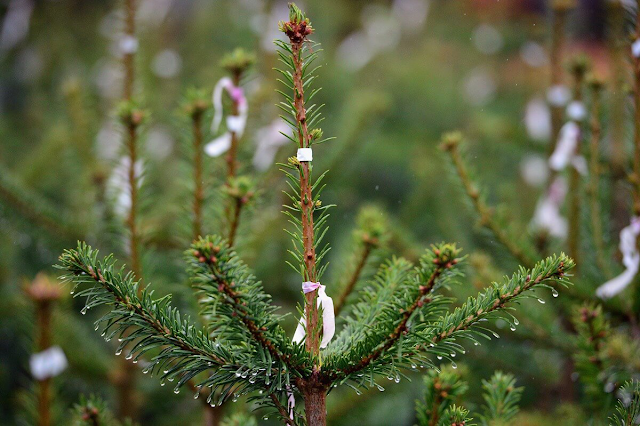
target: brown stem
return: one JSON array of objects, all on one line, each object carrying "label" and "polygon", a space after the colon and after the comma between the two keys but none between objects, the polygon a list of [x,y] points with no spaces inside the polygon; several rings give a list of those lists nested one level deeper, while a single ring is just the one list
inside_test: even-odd
[{"label": "brown stem", "polygon": [[[124,54],[123,62],[125,73],[124,79],[123,98],[128,101],[132,98],[134,82],[134,62],[135,52],[128,52]],[[136,7],[135,0],[125,0],[125,35],[129,37],[135,37],[135,13]]]},{"label": "brown stem", "polygon": [[[314,243],[313,199],[311,187],[310,162],[300,162],[300,185],[301,191],[300,195],[303,247],[305,269],[303,278],[305,281],[316,282],[316,255]],[[300,129],[298,133],[300,149],[310,147],[310,139],[307,125],[302,74],[303,63],[301,50],[304,40],[296,42],[292,40],[291,44],[294,64],[294,73],[293,77],[294,89],[294,105],[296,113],[296,120]],[[310,353],[317,356],[319,351],[320,334],[318,328],[317,290],[305,294],[305,316],[307,320],[306,347]]]},{"label": "brown stem", "polygon": [[589,189],[593,238],[596,251],[596,260],[600,268],[604,271],[607,276],[610,276],[609,262],[605,262],[606,258],[604,247],[602,225],[600,211],[600,197],[599,192],[600,170],[600,142],[601,134],[600,111],[600,91],[597,89],[593,89],[592,106],[590,128],[591,126],[590,157],[590,174],[591,180]]},{"label": "brown stem", "polygon": [[[569,218],[568,241],[568,255],[579,265],[580,221],[581,202],[580,191],[581,177],[579,171],[574,167],[570,167],[570,173],[568,194],[569,192],[569,203],[568,214]],[[582,93],[583,73],[576,73],[574,84],[574,101],[582,102]],[[582,133],[578,137],[579,139],[575,149],[575,155],[579,155],[582,143]]]},{"label": "brown stem", "polygon": [[[127,225],[129,232],[129,238],[131,269],[134,274],[140,279],[142,276],[139,258],[139,232],[137,224],[138,192],[138,178],[135,167],[137,159],[137,124],[128,124],[128,134],[127,147],[129,158],[128,177],[128,181],[131,203],[127,220]],[[144,288],[141,284],[138,289],[139,296]]]},{"label": "brown stem", "polygon": [[[51,346],[51,302],[47,300],[42,300],[37,302],[37,323],[38,335],[37,344],[38,352],[44,351]],[[47,378],[39,382],[38,401],[38,426],[51,426],[51,414],[50,410],[51,402],[51,379]]]},{"label": "brown stem", "polygon": [[626,53],[624,48],[626,37],[624,10],[621,2],[609,2],[611,22],[609,44],[612,60],[612,78],[610,128],[611,126],[611,149],[610,164],[612,177],[611,182],[611,209],[612,225],[610,229],[616,236],[628,222],[627,210],[628,196],[625,179],[625,166],[626,160],[624,144],[625,140],[625,122],[627,97],[625,88],[626,82]]},{"label": "brown stem", "polygon": [[326,388],[323,386],[306,385],[303,389],[303,395],[305,403],[305,411],[307,423],[308,426],[325,426],[327,413],[326,410]]},{"label": "brown stem", "polygon": [[235,203],[233,207],[233,215],[231,219],[230,229],[229,231],[228,242],[229,246],[233,247],[234,245],[236,235],[240,220],[241,214],[242,209],[244,204],[241,198],[234,197]]},{"label": "brown stem", "polygon": [[[561,58],[565,35],[564,31],[567,12],[565,8],[554,9],[553,22],[551,32],[550,57],[550,74],[552,87],[558,85],[562,84],[563,71]],[[551,105],[551,138],[549,146],[549,156],[553,153],[562,123],[564,110],[562,106]]]},{"label": "brown stem", "polygon": [[467,194],[471,200],[480,218],[481,225],[493,233],[497,240],[523,265],[529,268],[535,264],[514,241],[512,237],[505,231],[503,227],[497,224],[493,218],[493,212],[491,208],[484,203],[469,176],[460,154],[457,144],[445,145],[452,158],[457,173],[461,180]]},{"label": "brown stem", "polygon": [[[634,146],[633,169],[633,176],[631,180],[633,187],[634,202],[633,207],[634,216],[640,216],[640,58],[636,57],[632,55],[633,59],[634,84],[633,88],[634,110]],[[636,19],[636,39],[640,38],[640,11],[637,12]]]},{"label": "brown stem", "polygon": [[343,370],[343,373],[348,374],[361,370],[367,367],[370,363],[374,361],[394,345],[407,330],[407,324],[412,315],[418,308],[431,301],[428,296],[435,284],[437,279],[445,270],[459,261],[455,259],[444,263],[437,263],[436,267],[425,284],[420,286],[420,291],[417,297],[411,305],[403,311],[400,321],[395,328],[389,335],[387,339],[371,353],[365,356],[356,364]]},{"label": "brown stem", "polygon": [[202,235],[202,209],[204,198],[203,165],[202,145],[203,137],[201,125],[202,125],[202,114],[197,113],[192,116],[192,124],[194,147],[194,185],[195,183],[193,206],[193,238],[196,239]]},{"label": "brown stem", "polygon": [[359,279],[363,269],[372,251],[372,247],[371,244],[365,243],[360,256],[359,260],[353,273],[343,291],[340,295],[334,307],[334,311],[336,316],[338,316],[344,306],[349,295],[352,293],[355,286]]},{"label": "brown stem", "polygon": [[[228,155],[226,156],[227,168],[227,174],[230,178],[236,176],[237,164],[237,152],[238,150],[239,138],[235,131],[231,131],[231,145],[229,149]],[[232,106],[231,116],[239,116],[239,107],[237,99],[233,99]],[[233,77],[233,82],[234,86],[238,87],[240,83],[240,79],[241,77],[240,73],[235,73]]]}]

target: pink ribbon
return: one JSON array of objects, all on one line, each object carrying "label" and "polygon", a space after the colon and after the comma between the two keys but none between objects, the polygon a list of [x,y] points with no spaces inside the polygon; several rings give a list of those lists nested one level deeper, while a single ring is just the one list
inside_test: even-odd
[{"label": "pink ribbon", "polygon": [[303,282],[302,285],[302,289],[305,294],[312,292],[320,288],[321,286],[320,282],[315,283],[311,282]]}]

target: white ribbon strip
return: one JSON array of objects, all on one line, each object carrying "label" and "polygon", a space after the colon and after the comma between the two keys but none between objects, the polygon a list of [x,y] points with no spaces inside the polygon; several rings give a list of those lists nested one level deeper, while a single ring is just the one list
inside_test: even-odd
[{"label": "white ribbon strip", "polygon": [[303,162],[309,162],[313,160],[312,148],[299,148],[297,151],[297,160]]},{"label": "white ribbon strip", "polygon": [[[235,121],[231,120],[231,126],[228,130],[236,133],[241,136],[245,128],[248,109],[248,104],[242,88],[235,86],[230,77],[222,77],[216,84],[213,91],[212,100],[214,111],[214,117],[212,122],[211,131],[217,133],[222,120],[223,111],[222,100],[222,95],[224,91],[228,91],[229,95],[238,108],[238,115],[229,117],[237,117]],[[230,120],[227,120],[228,127],[230,127]]]},{"label": "white ribbon strip", "polygon": [[[335,316],[333,300],[326,293],[326,286],[319,283],[305,282],[301,285],[305,294],[318,290],[317,303],[317,307],[322,310],[323,328],[323,335],[320,347],[325,348],[333,337],[335,333]],[[300,320],[293,337],[293,342],[298,344],[302,342],[306,334],[306,317],[303,315]]]},{"label": "white ribbon strip", "polygon": [[57,376],[63,371],[65,370],[68,364],[65,354],[59,346],[54,346],[38,353],[32,354],[29,361],[31,372],[34,378],[40,381]]},{"label": "white ribbon strip", "polygon": [[556,147],[553,153],[549,159],[549,165],[553,170],[560,171],[566,168],[569,164],[573,165],[580,174],[587,175],[586,161],[577,151],[579,142],[580,132],[580,127],[573,121],[569,121],[561,128]]},{"label": "white ribbon strip", "polygon": [[553,181],[544,197],[538,203],[532,221],[531,226],[535,229],[544,230],[554,237],[562,239],[566,238],[568,226],[567,221],[561,214],[560,210],[567,193],[567,186],[564,178],[560,176]]},{"label": "white ribbon strip", "polygon": [[204,149],[206,154],[212,157],[217,157],[221,155],[227,151],[231,146],[231,133],[225,133],[212,141],[205,145]]},{"label": "white ribbon strip", "polygon": [[640,268],[640,253],[637,247],[637,239],[640,234],[640,217],[632,217],[631,224],[621,230],[620,237],[619,249],[623,256],[623,264],[626,268],[623,273],[601,285],[596,291],[596,295],[603,299],[610,298],[618,294],[626,288],[633,280]]}]

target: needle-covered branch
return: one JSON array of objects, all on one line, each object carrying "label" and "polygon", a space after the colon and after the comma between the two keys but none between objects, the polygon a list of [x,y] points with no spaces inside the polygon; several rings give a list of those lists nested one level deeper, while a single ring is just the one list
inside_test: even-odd
[{"label": "needle-covered branch", "polygon": [[303,366],[308,358],[303,351],[291,344],[280,324],[282,317],[275,314],[277,308],[271,304],[271,296],[265,293],[262,285],[224,240],[214,235],[196,240],[185,255],[193,285],[201,292],[200,303],[202,307],[202,314],[209,322],[211,332],[223,341],[233,345],[246,346],[249,342],[249,347],[244,349],[253,353],[257,357],[280,362],[276,368],[285,370],[298,376],[302,373]]},{"label": "needle-covered branch", "polygon": [[19,217],[29,219],[29,224],[33,224],[53,235],[71,241],[82,237],[83,233],[82,229],[78,229],[78,224],[68,222],[68,215],[62,215],[58,209],[17,181],[6,168],[0,165],[0,203],[5,205],[10,209],[15,211]]},{"label": "needle-covered branch", "polygon": [[[485,338],[490,339],[490,335],[495,333],[478,325],[478,322],[488,318],[497,316],[505,310],[510,309],[507,304],[528,296],[527,292],[538,287],[551,288],[553,295],[558,294],[556,290],[549,285],[552,281],[563,287],[570,285],[566,272],[572,269],[575,265],[573,260],[562,254],[558,256],[553,256],[539,262],[531,269],[520,268],[511,278],[505,278],[502,283],[495,283],[477,296],[468,298],[464,304],[442,318],[431,327],[426,329],[424,340],[431,345],[445,346],[453,350],[459,349],[461,345],[452,343],[459,337],[465,337],[477,343],[477,338]],[[514,317],[503,318],[514,327],[518,324]],[[422,344],[415,349],[424,349]]]},{"label": "needle-covered branch", "polygon": [[460,179],[465,191],[478,215],[480,216],[480,224],[486,229],[491,232],[494,236],[512,255],[516,259],[523,265],[530,268],[534,265],[535,251],[532,247],[525,247],[522,239],[515,236],[509,229],[509,225],[501,222],[492,209],[486,202],[484,197],[470,176],[469,170],[462,157],[459,146],[462,139],[462,134],[456,132],[443,135],[442,149],[448,153],[452,160],[456,173]]},{"label": "needle-covered branch", "polygon": [[610,418],[610,426],[627,426],[637,424],[638,420],[640,417],[640,381],[636,380],[632,380],[625,383],[623,387],[620,390],[615,413]]},{"label": "needle-covered branch", "polygon": [[[169,295],[159,299],[152,299],[152,291],[144,290],[138,295],[139,281],[135,281],[133,274],[124,272],[124,268],[116,268],[114,259],[110,256],[102,260],[98,260],[98,252],[82,242],[76,250],[66,250],[60,258],[59,268],[65,271],[64,280],[75,283],[74,289],[75,297],[87,297],[86,304],[82,312],[94,307],[104,305],[112,307],[96,324],[104,326],[102,334],[107,341],[117,336],[120,344],[116,353],[120,354],[127,345],[132,344],[126,357],[134,362],[148,352],[154,350],[160,351],[152,359],[150,365],[144,368],[149,372],[158,372],[164,368],[169,369],[165,377],[179,377],[177,388],[201,372],[221,367],[233,363],[233,355],[223,347],[211,340],[204,331],[196,328],[171,305]],[[87,288],[75,291],[82,284],[89,284]]]},{"label": "needle-covered branch", "polygon": [[425,390],[423,399],[416,401],[416,412],[419,426],[436,426],[445,416],[446,411],[457,402],[459,403],[462,396],[467,391],[468,387],[467,383],[462,380],[460,374],[456,370],[449,368],[440,369],[431,369],[427,371],[424,377]]},{"label": "needle-covered branch", "polygon": [[417,360],[403,354],[404,343],[410,335],[421,332],[424,326],[444,313],[447,299],[433,294],[435,290],[446,284],[458,272],[453,268],[459,261],[460,250],[454,245],[440,244],[427,251],[416,268],[405,259],[394,259],[383,266],[371,285],[363,290],[360,302],[354,306],[352,316],[347,319],[347,325],[331,347],[326,364],[330,366],[328,375],[331,380],[355,380],[359,386],[365,386],[366,376],[357,373],[367,369],[372,380],[372,374],[397,374],[395,365],[406,367],[415,362],[423,364],[424,360]]}]

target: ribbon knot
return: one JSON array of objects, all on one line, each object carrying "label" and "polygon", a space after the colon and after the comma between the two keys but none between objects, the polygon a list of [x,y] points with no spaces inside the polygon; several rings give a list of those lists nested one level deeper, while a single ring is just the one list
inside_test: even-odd
[{"label": "ribbon knot", "polygon": [[[325,348],[334,335],[335,333],[335,316],[333,300],[326,293],[326,286],[322,285],[319,283],[307,282],[303,282],[302,285],[303,292],[306,294],[318,290],[317,301],[317,307],[322,310],[323,334],[320,348]],[[300,319],[293,338],[293,343],[300,343],[303,341],[306,334],[306,330],[307,322],[304,314]]]}]

